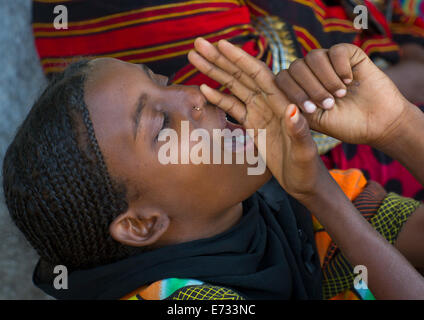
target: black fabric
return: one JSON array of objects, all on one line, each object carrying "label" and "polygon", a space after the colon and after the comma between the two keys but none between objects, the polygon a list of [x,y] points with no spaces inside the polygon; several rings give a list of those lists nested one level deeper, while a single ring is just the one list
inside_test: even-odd
[{"label": "black fabric", "polygon": [[53,286],[53,282],[41,279],[39,263],[34,272],[33,282],[46,293],[58,299],[118,299],[145,284],[170,277],[198,279],[214,285],[231,288],[247,299],[321,299],[321,274],[318,257],[311,237],[312,223],[309,213],[293,199],[288,196],[275,180],[271,181],[243,203],[243,215],[238,224],[225,232],[213,237],[165,247],[134,256],[118,262],[88,270],[78,270],[71,273],[68,280],[68,289],[56,290]]}]

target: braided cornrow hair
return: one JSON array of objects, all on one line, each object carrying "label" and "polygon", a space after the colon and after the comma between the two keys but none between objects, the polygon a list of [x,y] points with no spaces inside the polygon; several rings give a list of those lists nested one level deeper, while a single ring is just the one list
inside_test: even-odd
[{"label": "braided cornrow hair", "polygon": [[5,156],[3,166],[3,185],[6,201],[11,217],[30,243],[37,251],[42,260],[50,264],[62,264],[72,269],[82,269],[113,262],[138,252],[139,250],[124,246],[113,240],[109,233],[109,226],[115,217],[126,211],[128,206],[125,196],[125,187],[110,177],[95,135],[88,109],[84,101],[84,83],[90,67],[87,60],[82,60],[69,66],[64,72],[51,82],[34,105],[18,131]]}]

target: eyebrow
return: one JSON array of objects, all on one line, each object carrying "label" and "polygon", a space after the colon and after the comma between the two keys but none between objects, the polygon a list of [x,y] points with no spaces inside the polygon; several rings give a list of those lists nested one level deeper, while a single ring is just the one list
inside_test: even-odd
[{"label": "eyebrow", "polygon": [[133,129],[134,141],[137,137],[138,129],[142,112],[143,109],[146,103],[147,98],[147,94],[143,93],[144,94],[141,94],[136,103],[134,115],[133,113]]}]

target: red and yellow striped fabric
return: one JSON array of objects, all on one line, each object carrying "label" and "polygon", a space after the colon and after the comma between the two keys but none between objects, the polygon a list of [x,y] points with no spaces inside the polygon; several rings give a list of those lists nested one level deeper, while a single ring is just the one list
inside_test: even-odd
[{"label": "red and yellow striped fabric", "polygon": [[[384,55],[388,60],[395,61],[398,57],[398,43],[404,41],[423,41],[424,24],[421,18],[408,16],[404,14],[400,5],[395,1],[392,25],[387,23],[377,7],[367,0],[361,0],[369,8],[371,20],[380,27],[369,30],[358,30],[354,28],[351,17],[346,13],[346,0],[332,1],[337,5],[328,5],[322,0],[280,0],[268,1],[254,0],[250,1],[236,0],[203,0],[185,1],[157,0],[153,1],[127,0],[117,2],[112,0],[97,1],[81,0],[35,0],[33,6],[33,28],[36,45],[44,71],[49,74],[63,70],[67,64],[82,56],[101,57],[114,57],[130,62],[147,64],[153,71],[169,76],[175,74],[174,82],[192,84],[209,83],[215,87],[219,85],[198,74],[188,63],[186,55],[191,48],[196,37],[202,36],[212,42],[216,42],[221,39],[227,39],[243,47],[246,51],[270,64],[272,60],[266,40],[259,35],[252,22],[257,17],[268,15],[279,16],[290,28],[300,56],[313,49],[330,46],[342,42],[354,43],[360,46],[369,54]],[[66,6],[69,20],[68,29],[55,30],[53,22],[56,16],[53,9],[58,5]]]},{"label": "red and yellow striped fabric", "polygon": [[[86,1],[42,1],[34,2],[34,19],[33,28],[36,46],[44,69],[47,74],[61,71],[69,63],[82,56],[99,57],[115,57],[129,62],[147,64],[156,72],[168,75],[179,72],[179,77],[176,82],[186,81],[193,72],[191,68],[180,70],[187,65],[186,55],[193,46],[193,42],[197,37],[202,36],[214,43],[222,39],[241,39],[245,49],[255,56],[261,56],[264,51],[264,40],[259,37],[252,26],[248,8],[237,0],[219,1],[120,1],[119,5],[113,5],[111,1],[96,2]],[[69,16],[68,29],[56,30],[53,24],[54,17],[53,10],[58,3],[66,5]]]}]

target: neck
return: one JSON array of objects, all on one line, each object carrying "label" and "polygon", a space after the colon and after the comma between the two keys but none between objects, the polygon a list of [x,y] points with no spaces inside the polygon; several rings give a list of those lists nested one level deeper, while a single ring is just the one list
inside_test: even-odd
[{"label": "neck", "polygon": [[[241,202],[208,219],[193,219],[189,222],[185,221],[172,221],[167,233],[169,234],[163,237],[158,241],[162,242],[159,246],[169,245],[191,241],[212,237],[228,230],[239,222],[242,216],[243,210],[242,204]],[[200,213],[198,216],[201,217]]]},{"label": "neck", "polygon": [[220,215],[218,217],[214,217],[210,222],[211,228],[207,237],[211,237],[226,231],[238,223],[242,216],[243,212],[243,207],[241,202],[226,210]]}]

